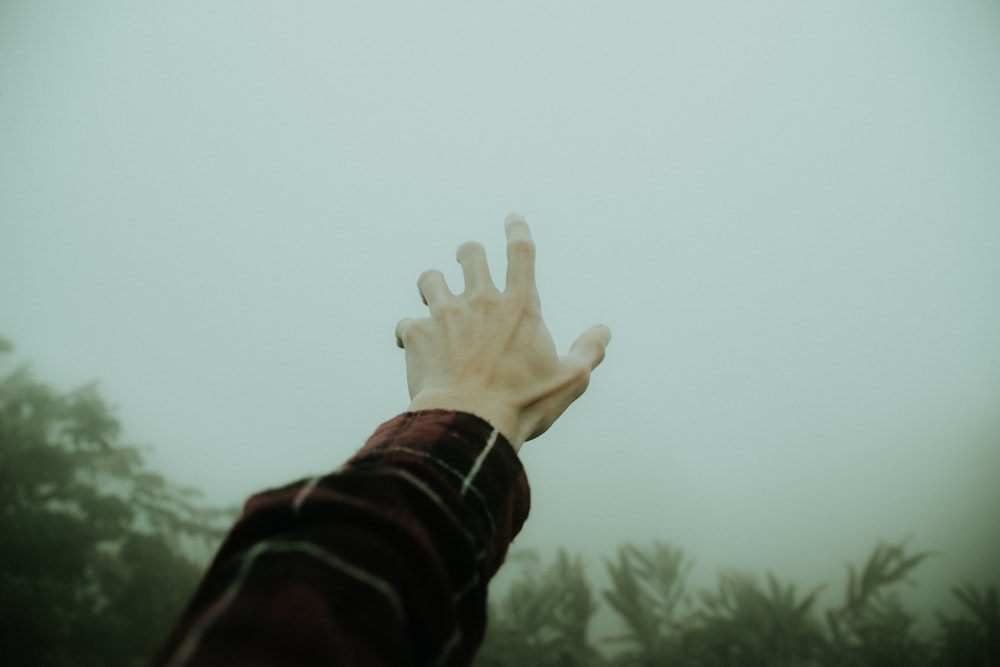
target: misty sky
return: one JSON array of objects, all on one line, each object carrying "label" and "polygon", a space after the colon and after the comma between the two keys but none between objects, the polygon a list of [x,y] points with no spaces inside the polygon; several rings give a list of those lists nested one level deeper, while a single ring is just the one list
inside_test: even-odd
[{"label": "misty sky", "polygon": [[512,210],[526,216],[536,237],[543,311],[562,352],[590,323],[606,322],[615,336],[588,392],[546,436],[521,450],[533,492],[532,516],[516,545],[583,551],[594,573],[621,541],[667,540],[685,548],[706,580],[726,565],[818,583],[865,556],[878,540],[911,537],[914,547],[942,552],[918,571],[920,581],[984,580],[1000,555],[1000,2],[984,0],[811,3],[790,0],[748,3],[694,2],[304,3],[180,2],[0,2],[0,331],[42,378],[66,390],[97,378],[134,442],[153,446],[150,463],[178,482],[203,488],[212,503],[237,503],[258,489],[336,467],[382,422],[408,405],[402,353],[392,339],[397,319],[424,314],[414,282],[423,269],[441,268],[455,291],[462,289],[454,248],[469,238],[486,243],[495,276],[503,276],[503,218]]}]

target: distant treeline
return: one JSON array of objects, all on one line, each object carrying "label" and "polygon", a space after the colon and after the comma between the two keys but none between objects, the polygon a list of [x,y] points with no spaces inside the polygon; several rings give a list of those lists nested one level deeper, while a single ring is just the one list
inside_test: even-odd
[{"label": "distant treeline", "polygon": [[685,583],[691,564],[681,550],[658,541],[645,549],[629,544],[619,548],[616,559],[605,562],[611,585],[602,595],[626,629],[620,636],[590,640],[589,625],[598,604],[579,557],[571,557],[562,549],[547,568],[536,560],[523,568],[520,576],[491,606],[486,638],[475,667],[663,666],[704,667],[1000,667],[1000,615],[996,586],[960,585],[951,590],[963,609],[957,617],[937,613],[937,631],[929,636],[916,629],[916,615],[905,608],[894,590],[930,553],[908,553],[905,544],[878,544],[862,567],[849,566],[847,584],[842,603],[821,613],[815,608],[821,587],[802,594],[770,573],[763,582],[749,574],[721,574],[716,589],[689,593]]},{"label": "distant treeline", "polygon": [[[22,667],[133,667],[147,664],[172,627],[236,511],[203,507],[195,490],[176,487],[146,468],[139,449],[120,442],[120,425],[93,385],[63,394],[34,379],[28,369],[7,367],[11,345],[0,337],[0,664]],[[927,638],[914,631],[914,619],[891,590],[927,557],[926,553],[908,554],[903,545],[878,545],[862,568],[851,568],[843,604],[820,615],[814,607],[818,590],[801,595],[771,575],[764,584],[744,575],[724,575],[715,590],[689,595],[684,586],[689,567],[680,550],[658,542],[647,549],[626,544],[606,566],[612,583],[603,596],[628,630],[613,641],[622,648],[610,658],[591,643],[588,630],[597,603],[580,561],[561,551],[551,565],[529,567],[491,607],[487,636],[476,663],[478,667],[530,667],[632,665],[812,667],[816,666],[923,666],[1000,667],[1000,623],[996,589],[966,585],[953,590],[964,611],[957,617],[939,616],[938,634]]]}]

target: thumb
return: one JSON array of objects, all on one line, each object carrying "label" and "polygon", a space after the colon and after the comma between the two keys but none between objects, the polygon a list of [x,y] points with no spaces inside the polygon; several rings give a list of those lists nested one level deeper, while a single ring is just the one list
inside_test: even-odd
[{"label": "thumb", "polygon": [[604,359],[606,349],[611,339],[611,330],[604,324],[595,324],[578,337],[571,347],[568,356],[591,370],[595,369]]}]

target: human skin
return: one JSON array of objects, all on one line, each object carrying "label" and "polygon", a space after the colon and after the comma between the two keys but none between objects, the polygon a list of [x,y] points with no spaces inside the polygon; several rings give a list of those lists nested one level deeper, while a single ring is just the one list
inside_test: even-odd
[{"label": "human skin", "polygon": [[508,263],[505,288],[501,293],[492,280],[483,246],[473,241],[460,245],[456,255],[463,271],[465,290],[460,294],[451,293],[440,270],[427,270],[418,278],[418,288],[430,315],[423,318],[403,318],[396,327],[397,345],[405,350],[408,388],[411,399],[409,410],[446,409],[473,413],[494,425],[518,452],[523,443],[544,433],[588,387],[592,371],[601,363],[612,334],[607,326],[597,323],[579,336],[565,356],[558,356],[551,334],[543,321],[535,279],[535,245],[525,219],[513,213],[505,221]]}]

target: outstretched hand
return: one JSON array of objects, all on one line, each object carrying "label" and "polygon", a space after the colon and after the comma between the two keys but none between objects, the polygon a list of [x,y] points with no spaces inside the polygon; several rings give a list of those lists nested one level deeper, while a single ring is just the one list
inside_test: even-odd
[{"label": "outstretched hand", "polygon": [[483,245],[471,241],[460,246],[456,255],[464,274],[465,290],[457,296],[450,291],[440,270],[425,271],[418,280],[419,291],[430,312],[430,317],[401,319],[396,329],[397,344],[406,350],[407,381],[411,400],[410,411],[438,408],[468,412],[488,420],[518,450],[524,442],[543,433],[588,388],[591,372],[601,363],[612,334],[605,325],[594,325],[582,334],[563,358],[558,356],[549,330],[542,319],[534,275],[535,247],[528,225],[522,217],[513,213],[505,220],[508,262],[506,287],[501,293],[492,281]]}]

